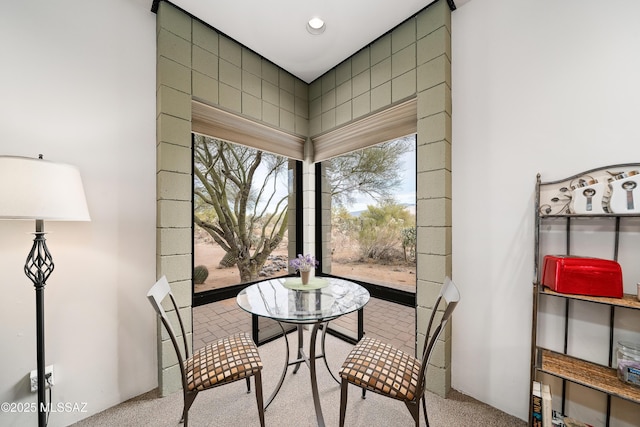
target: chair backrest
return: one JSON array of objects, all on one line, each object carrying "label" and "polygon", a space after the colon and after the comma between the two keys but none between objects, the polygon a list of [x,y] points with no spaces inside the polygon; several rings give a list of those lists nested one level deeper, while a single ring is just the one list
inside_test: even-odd
[{"label": "chair backrest", "polygon": [[[177,303],[173,295],[169,284],[165,276],[162,276],[148,292],[147,297],[158,315],[159,315],[163,324],[169,335],[177,355],[183,380],[183,389],[186,390],[186,377],[184,369],[184,360],[189,357],[189,348],[187,343],[187,339],[183,322],[180,315]],[[182,357],[182,351],[168,316],[162,304],[168,296],[179,323],[180,329],[183,339],[183,345],[185,357]]]},{"label": "chair backrest", "polygon": [[[426,332],[426,338],[423,346],[422,359],[422,364],[420,372],[420,388],[419,386],[420,396],[424,389],[425,373],[435,346],[440,335],[444,329],[460,299],[460,293],[452,280],[447,276],[441,288],[440,293],[434,304]],[[436,316],[442,304],[446,304],[441,318],[438,324],[434,325]]]}]

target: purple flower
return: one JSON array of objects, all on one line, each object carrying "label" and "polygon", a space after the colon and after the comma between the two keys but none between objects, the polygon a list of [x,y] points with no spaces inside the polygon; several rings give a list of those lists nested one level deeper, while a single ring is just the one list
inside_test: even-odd
[{"label": "purple flower", "polygon": [[297,258],[292,259],[289,264],[293,268],[297,271],[309,271],[314,268],[319,264],[313,255],[309,254],[303,256],[302,254],[298,254]]}]

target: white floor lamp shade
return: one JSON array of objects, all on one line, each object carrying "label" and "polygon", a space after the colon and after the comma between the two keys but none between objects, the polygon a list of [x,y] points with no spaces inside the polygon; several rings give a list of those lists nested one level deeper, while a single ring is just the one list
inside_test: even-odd
[{"label": "white floor lamp shade", "polygon": [[72,221],[89,221],[90,219],[80,174],[77,168],[70,165],[32,158],[9,156],[0,156],[0,219],[34,219]]}]

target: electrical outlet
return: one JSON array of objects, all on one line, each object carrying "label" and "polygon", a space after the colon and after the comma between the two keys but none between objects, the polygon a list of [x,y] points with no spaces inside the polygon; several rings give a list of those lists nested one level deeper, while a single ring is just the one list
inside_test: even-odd
[{"label": "electrical outlet", "polygon": [[[53,364],[45,367],[45,389],[54,386]],[[38,379],[37,370],[32,370],[30,373],[30,388],[31,392],[37,392],[38,388]]]}]

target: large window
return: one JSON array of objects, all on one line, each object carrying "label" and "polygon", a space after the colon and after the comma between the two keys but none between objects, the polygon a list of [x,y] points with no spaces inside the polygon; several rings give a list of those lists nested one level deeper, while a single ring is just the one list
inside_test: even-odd
[{"label": "large window", "polygon": [[294,186],[295,162],[288,158],[220,139],[194,134],[193,140],[194,174],[194,213],[194,293],[200,293],[235,285],[288,274],[289,228],[295,218],[290,209]]},{"label": "large window", "polygon": [[325,232],[323,251],[330,253],[330,263],[322,264],[323,273],[415,293],[416,277],[416,144],[415,134],[344,154],[324,161],[321,168],[324,200],[330,201],[330,210],[324,205],[323,225],[330,221],[330,230]]}]

